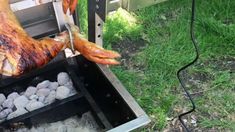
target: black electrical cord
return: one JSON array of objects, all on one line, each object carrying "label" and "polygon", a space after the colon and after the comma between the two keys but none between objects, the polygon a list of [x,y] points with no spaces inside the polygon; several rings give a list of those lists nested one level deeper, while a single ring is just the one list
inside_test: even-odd
[{"label": "black electrical cord", "polygon": [[195,59],[191,62],[180,69],[178,70],[177,75],[178,78],[181,85],[183,89],[186,94],[186,95],[189,99],[192,105],[192,109],[186,112],[181,114],[178,116],[179,120],[187,132],[191,132],[190,131],[187,127],[182,119],[182,117],[193,112],[194,110],[195,112],[196,107],[194,102],[190,94],[186,88],[184,82],[183,84],[183,80],[180,77],[181,70],[182,71],[186,69],[190,66],[194,64],[198,60],[199,56],[199,52],[197,43],[195,37],[194,29],[195,15],[195,0],[192,0],[192,6],[191,13],[192,11],[191,18],[190,31],[191,39],[195,49],[196,55]]}]

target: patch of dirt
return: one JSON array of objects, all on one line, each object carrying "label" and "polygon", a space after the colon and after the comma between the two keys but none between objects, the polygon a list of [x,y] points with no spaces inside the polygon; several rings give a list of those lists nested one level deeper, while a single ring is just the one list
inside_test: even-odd
[{"label": "patch of dirt", "polygon": [[[183,121],[187,127],[190,131],[191,132],[230,132],[231,130],[226,129],[222,128],[218,128],[214,127],[210,128],[203,128],[199,127],[200,118],[199,120],[196,115],[192,114],[190,115],[186,115],[183,119]],[[185,128],[181,125],[181,123],[178,118],[179,117],[175,117],[168,120],[168,123],[166,127],[163,131],[164,132],[186,132]],[[182,113],[187,111],[183,111],[180,113]]]},{"label": "patch of dirt", "polygon": [[[188,73],[190,72],[187,69],[181,73],[181,76],[186,86],[186,87],[190,88],[190,89],[192,93],[197,93],[201,94],[201,92],[199,92],[204,90],[214,78],[213,73],[201,72]],[[229,57],[225,57],[223,58],[215,59],[206,61],[206,62],[196,64],[195,66],[200,68],[200,69],[204,68],[208,68],[208,67],[214,70],[215,72],[220,71],[229,71],[232,73],[234,73],[235,71],[235,58]]]},{"label": "patch of dirt", "polygon": [[211,80],[212,82],[213,78],[213,75],[209,73],[203,72],[199,72],[189,73],[189,71],[187,70],[183,71],[182,70],[181,77],[183,81],[183,82],[188,89],[190,89],[190,93],[193,93],[190,95],[195,96],[201,96],[203,93],[200,91],[204,91],[208,86]]},{"label": "patch of dirt", "polygon": [[[186,124],[190,132],[231,132],[231,130],[218,128],[199,128],[199,127],[194,125],[193,123],[192,125],[192,121],[184,119],[184,121],[188,121],[187,122]],[[186,132],[185,128],[182,126],[178,119],[179,118],[174,118],[176,119],[173,119],[163,131],[164,132]]]},{"label": "patch of dirt", "polygon": [[121,58],[121,63],[123,67],[124,65],[124,68],[129,69],[142,69],[142,66],[139,65],[134,63],[132,59],[132,57],[134,57],[139,52],[146,46],[146,42],[142,39],[138,40],[132,40],[129,38],[125,38],[124,40],[120,41],[119,42],[112,45],[112,48],[120,53],[122,57]]},{"label": "patch of dirt", "polygon": [[216,70],[225,71],[223,70],[228,70],[232,72],[235,72],[235,57],[225,57],[221,58],[210,60],[204,63],[203,66],[210,66],[210,65]]}]

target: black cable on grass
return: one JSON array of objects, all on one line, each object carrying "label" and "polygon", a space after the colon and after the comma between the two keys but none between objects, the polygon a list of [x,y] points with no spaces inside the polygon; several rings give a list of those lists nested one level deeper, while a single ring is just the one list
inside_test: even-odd
[{"label": "black cable on grass", "polygon": [[186,69],[190,66],[194,64],[198,60],[199,56],[199,52],[197,42],[195,38],[194,28],[195,14],[195,0],[192,0],[192,9],[191,9],[192,11],[191,18],[190,31],[191,39],[195,49],[196,55],[195,59],[191,62],[180,69],[178,70],[177,75],[178,78],[181,85],[183,89],[186,94],[186,95],[189,99],[192,105],[192,109],[186,112],[181,114],[178,116],[179,120],[183,126],[186,130],[187,132],[191,132],[190,131],[187,127],[182,119],[182,117],[193,112],[194,110],[195,112],[196,107],[194,102],[190,94],[186,88],[185,85],[180,77],[181,70],[182,71]]}]

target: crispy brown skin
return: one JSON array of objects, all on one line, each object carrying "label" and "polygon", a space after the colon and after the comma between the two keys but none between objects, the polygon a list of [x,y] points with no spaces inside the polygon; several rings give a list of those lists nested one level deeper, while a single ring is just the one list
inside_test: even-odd
[{"label": "crispy brown skin", "polygon": [[[26,33],[17,20],[14,14],[11,10],[9,6],[8,0],[0,0],[0,21],[1,19],[0,26],[0,74],[10,76],[15,76],[20,75],[24,73],[33,69],[41,67],[48,63],[52,59],[62,50],[66,47],[69,47],[69,36],[67,32],[63,32],[54,38],[53,39],[49,38],[45,38],[41,40],[36,40],[32,38]],[[79,33],[79,29],[75,25],[71,25],[73,34],[74,40],[75,49],[79,51],[86,58],[91,61],[102,64],[115,65],[120,63],[113,58],[121,57],[117,52],[106,50],[84,39],[80,38]],[[71,7],[74,8],[74,2]]]},{"label": "crispy brown skin", "polygon": [[64,43],[56,41],[52,39],[44,39],[40,41],[38,41],[28,36],[28,35],[23,29],[10,9],[8,2],[8,0],[0,0],[1,5],[0,6],[0,21],[1,19],[0,26],[0,52],[2,52],[6,58],[11,63],[14,68],[13,75],[17,75],[35,68],[40,67],[47,63],[59,53],[65,45]]},{"label": "crispy brown skin", "polygon": [[63,7],[63,11],[66,15],[68,8],[70,10],[70,14],[73,14],[76,8],[78,1],[79,0],[63,0],[62,3]]}]

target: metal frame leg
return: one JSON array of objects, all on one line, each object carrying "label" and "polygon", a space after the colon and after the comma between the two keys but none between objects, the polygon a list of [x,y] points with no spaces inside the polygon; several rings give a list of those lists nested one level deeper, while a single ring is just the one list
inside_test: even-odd
[{"label": "metal frame leg", "polygon": [[98,44],[101,45],[103,44],[103,34],[102,32],[103,28],[103,24],[105,20],[106,14],[106,0],[88,0],[88,40],[90,41]]}]

